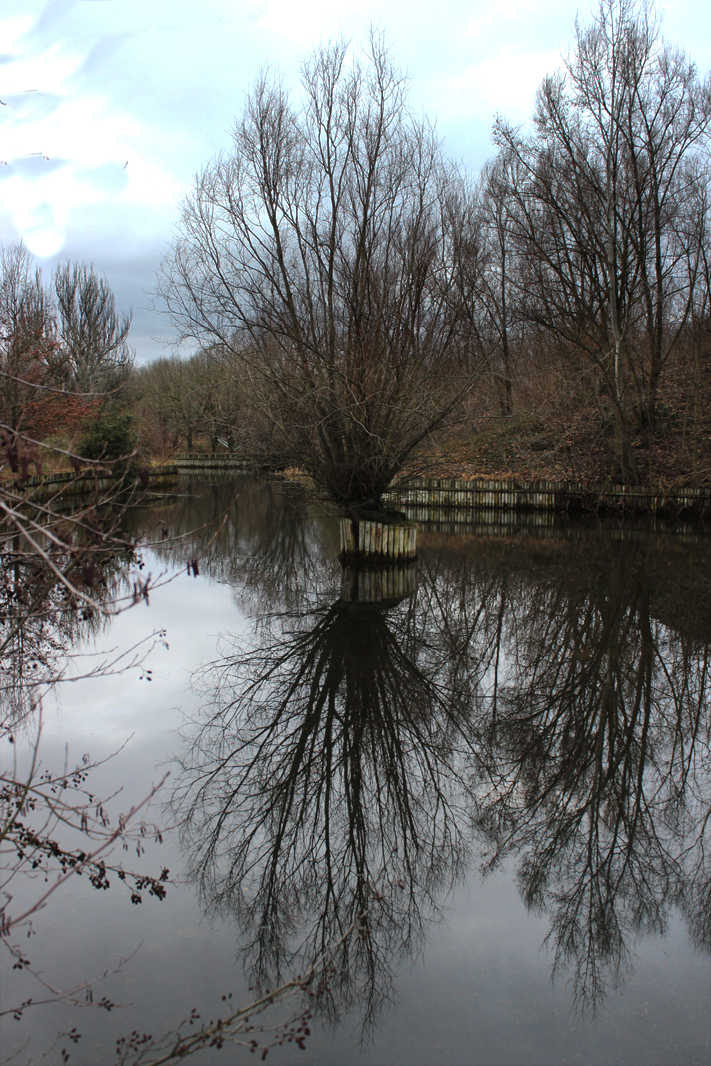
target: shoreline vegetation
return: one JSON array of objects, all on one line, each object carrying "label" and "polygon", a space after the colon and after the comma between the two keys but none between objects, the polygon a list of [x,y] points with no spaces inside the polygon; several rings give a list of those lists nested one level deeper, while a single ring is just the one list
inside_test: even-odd
[{"label": "shoreline vegetation", "polygon": [[610,500],[704,497],[711,484],[711,75],[661,35],[661,15],[634,0],[601,0],[588,25],[576,22],[569,50],[558,70],[543,78],[529,125],[516,127],[499,115],[492,129],[497,152],[475,176],[448,157],[433,125],[408,103],[409,82],[382,36],[372,28],[360,47],[340,39],[323,43],[303,61],[298,92],[267,72],[257,77],[231,130],[231,144],[199,171],[150,295],[187,351],[138,366],[128,340],[131,315],[118,314],[108,281],[84,263],[57,267],[49,287],[23,244],[3,248],[0,269],[1,465],[19,487],[46,472],[129,463],[148,479],[156,460],[169,463],[183,451],[235,454],[264,471],[298,471],[345,517],[387,519],[383,498],[404,477],[564,484],[583,508]]},{"label": "shoreline vegetation", "polygon": [[[431,509],[553,511],[575,514],[655,514],[676,517],[708,517],[711,513],[711,485],[671,484],[660,479],[657,484],[642,486],[620,485],[609,480],[597,482],[564,478],[528,477],[508,471],[496,477],[472,474],[456,476],[441,463],[423,475],[412,470],[399,479],[383,497],[389,504],[427,510]],[[106,471],[61,472],[0,482],[3,491],[22,491],[35,498],[82,496],[104,490],[126,479],[128,489],[135,482],[146,488],[168,488],[181,477],[219,473],[258,472],[313,488],[307,475],[297,468],[272,470],[238,453],[222,452],[194,452],[187,455],[171,456],[169,460],[142,467],[134,476]]]}]

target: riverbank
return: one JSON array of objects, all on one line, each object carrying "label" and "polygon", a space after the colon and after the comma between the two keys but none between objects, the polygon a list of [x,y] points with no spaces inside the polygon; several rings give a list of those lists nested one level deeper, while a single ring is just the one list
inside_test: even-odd
[{"label": "riverbank", "polygon": [[[711,514],[711,486],[670,486],[663,483],[647,486],[625,486],[609,482],[597,483],[578,480],[524,479],[513,476],[495,477],[420,476],[416,473],[407,473],[386,496],[388,503],[404,510],[413,521],[429,519],[433,512],[499,510],[630,515],[636,514],[691,518],[708,518]],[[238,454],[222,453],[200,455],[194,453],[174,457],[172,462],[142,467],[129,477],[100,470],[55,473],[45,476],[5,479],[0,484],[0,491],[21,493],[36,499],[64,496],[86,495],[119,486],[123,478],[127,487],[155,488],[173,485],[181,476],[240,473],[258,470],[254,461]],[[308,478],[299,470],[292,468],[271,473],[286,480],[308,484]]]},{"label": "riverbank", "polygon": [[[551,397],[540,396],[530,409],[505,417],[482,405],[483,413],[471,415],[444,431],[428,443],[427,449],[408,463],[408,472],[426,477],[531,481],[582,482],[588,485],[618,484],[621,480],[611,454],[610,427],[600,419],[599,413],[576,404],[553,404]],[[702,414],[695,432],[683,404],[670,402],[662,406],[652,447],[640,436],[632,441],[641,480],[646,487],[676,492],[688,488],[711,487],[711,399],[701,408]]]}]

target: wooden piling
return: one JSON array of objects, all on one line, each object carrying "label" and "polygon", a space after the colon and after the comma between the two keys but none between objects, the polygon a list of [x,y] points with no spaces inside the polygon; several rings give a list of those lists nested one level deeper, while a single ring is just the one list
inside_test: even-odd
[{"label": "wooden piling", "polygon": [[413,522],[386,523],[367,520],[344,519],[340,523],[340,539],[341,559],[345,562],[383,563],[389,560],[398,560],[407,561],[416,559],[416,541],[417,525]]}]

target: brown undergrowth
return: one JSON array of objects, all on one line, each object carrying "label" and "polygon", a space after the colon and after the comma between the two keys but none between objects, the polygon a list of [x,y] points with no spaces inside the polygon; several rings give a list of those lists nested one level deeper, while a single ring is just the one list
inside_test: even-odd
[{"label": "brown undergrowth", "polygon": [[[486,381],[470,396],[467,410],[458,423],[430,440],[404,472],[430,477],[493,478],[532,480],[568,480],[592,483],[619,483],[621,479],[615,457],[612,414],[604,396],[562,371],[554,375],[549,367],[539,378],[519,382],[511,415],[502,415],[495,387]],[[634,424],[632,443],[643,483],[667,488],[711,485],[711,367],[710,363],[694,382],[687,366],[671,367],[665,376],[657,405],[655,433]]]}]

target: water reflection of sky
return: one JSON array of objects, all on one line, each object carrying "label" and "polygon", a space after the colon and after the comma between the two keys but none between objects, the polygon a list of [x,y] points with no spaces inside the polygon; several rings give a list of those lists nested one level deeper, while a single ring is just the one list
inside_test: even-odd
[{"label": "water reflection of sky", "polygon": [[[703,912],[710,878],[695,832],[708,808],[709,695],[703,673],[709,649],[708,547],[640,536],[631,546],[594,531],[571,546],[564,538],[550,543],[423,538],[417,598],[381,611],[381,648],[390,638],[401,660],[390,681],[403,687],[396,735],[410,737],[410,750],[379,811],[376,785],[370,780],[360,843],[340,854],[343,892],[349,888],[347,859],[376,864],[374,824],[381,820],[399,880],[404,878],[423,924],[408,940],[404,914],[394,907],[372,929],[388,973],[372,1021],[366,1045],[358,1044],[368,987],[349,988],[330,1005],[340,1024],[318,1026],[303,1052],[272,1052],[275,1061],[366,1063],[708,1062],[710,974]],[[136,672],[64,687],[58,708],[46,707],[44,761],[62,760],[65,742],[75,755],[103,756],[133,737],[105,770],[101,791],[122,784],[127,794],[143,793],[168,767],[187,792],[216,755],[204,730],[221,708],[232,707],[232,740],[250,722],[264,730],[283,683],[309,654],[323,669],[306,668],[284,707],[296,718],[313,708],[312,689],[330,696],[335,717],[323,734],[343,747],[357,721],[369,723],[371,748],[359,754],[358,774],[373,773],[373,746],[388,730],[371,725],[386,708],[358,687],[371,665],[373,678],[387,674],[392,657],[376,662],[342,611],[332,523],[279,488],[242,484],[236,511],[202,563],[199,580],[182,573],[143,606],[117,617],[103,644],[121,646],[165,628],[170,649],[155,648],[151,683]],[[119,896],[91,894],[76,882],[36,925],[46,958],[60,972],[99,971],[144,940],[140,953],[111,984],[112,998],[135,1002],[130,1011],[81,1018],[86,1036],[73,1055],[76,1062],[102,1061],[117,1032],[138,1027],[156,1033],[196,1006],[209,1013],[224,992],[246,995],[241,967],[254,968],[254,865],[233,884],[247,898],[237,907],[221,872],[255,816],[237,803],[226,843],[209,871],[189,832],[155,850],[156,864],[192,868],[192,882],[136,909]],[[593,1014],[572,1010],[577,946],[584,954],[609,933],[604,912],[589,910],[601,927],[579,931],[555,982],[550,982],[556,944],[541,945],[569,906],[587,906],[599,887],[593,877],[580,897],[568,891],[596,847],[619,892],[610,901],[626,953],[616,981],[613,943],[602,943],[604,991]],[[453,834],[445,840],[420,809],[420,852],[397,856],[394,822],[422,723],[423,741],[453,813]],[[299,913],[284,959],[294,963],[314,917],[323,916],[323,852],[315,846],[311,867],[266,847],[285,879],[278,892],[300,886],[290,906]],[[176,534],[188,531],[229,501],[227,487],[217,487],[197,502],[166,503],[161,512]],[[329,763],[334,789],[347,780],[348,810],[358,801],[352,752],[349,774]],[[51,1011],[35,1022],[38,1047],[63,1021]],[[160,547],[147,563],[154,574],[183,560]],[[276,780],[285,737],[277,731],[265,778]],[[462,762],[468,750],[474,762],[470,804],[462,796]],[[260,667],[281,651],[286,665],[254,688]],[[218,798],[213,792],[195,826],[202,841]],[[343,806],[334,805],[334,840],[349,827]],[[610,786],[590,803],[595,764]],[[431,785],[420,763],[415,799],[425,802]],[[570,705],[565,720],[550,711],[550,695]],[[617,727],[610,732],[612,692],[618,685]],[[567,755],[576,755],[589,768],[576,776]],[[484,879],[479,865],[497,855],[500,860]],[[313,792],[312,819],[328,805]],[[210,888],[221,890],[221,907],[209,899]],[[271,844],[267,817],[259,842]],[[249,790],[249,774],[240,778],[241,797]],[[548,881],[533,867],[547,861]],[[664,781],[663,765],[678,768]],[[427,877],[437,860],[439,880]],[[204,744],[191,752],[198,730]],[[444,846],[453,862],[441,865]]]}]

